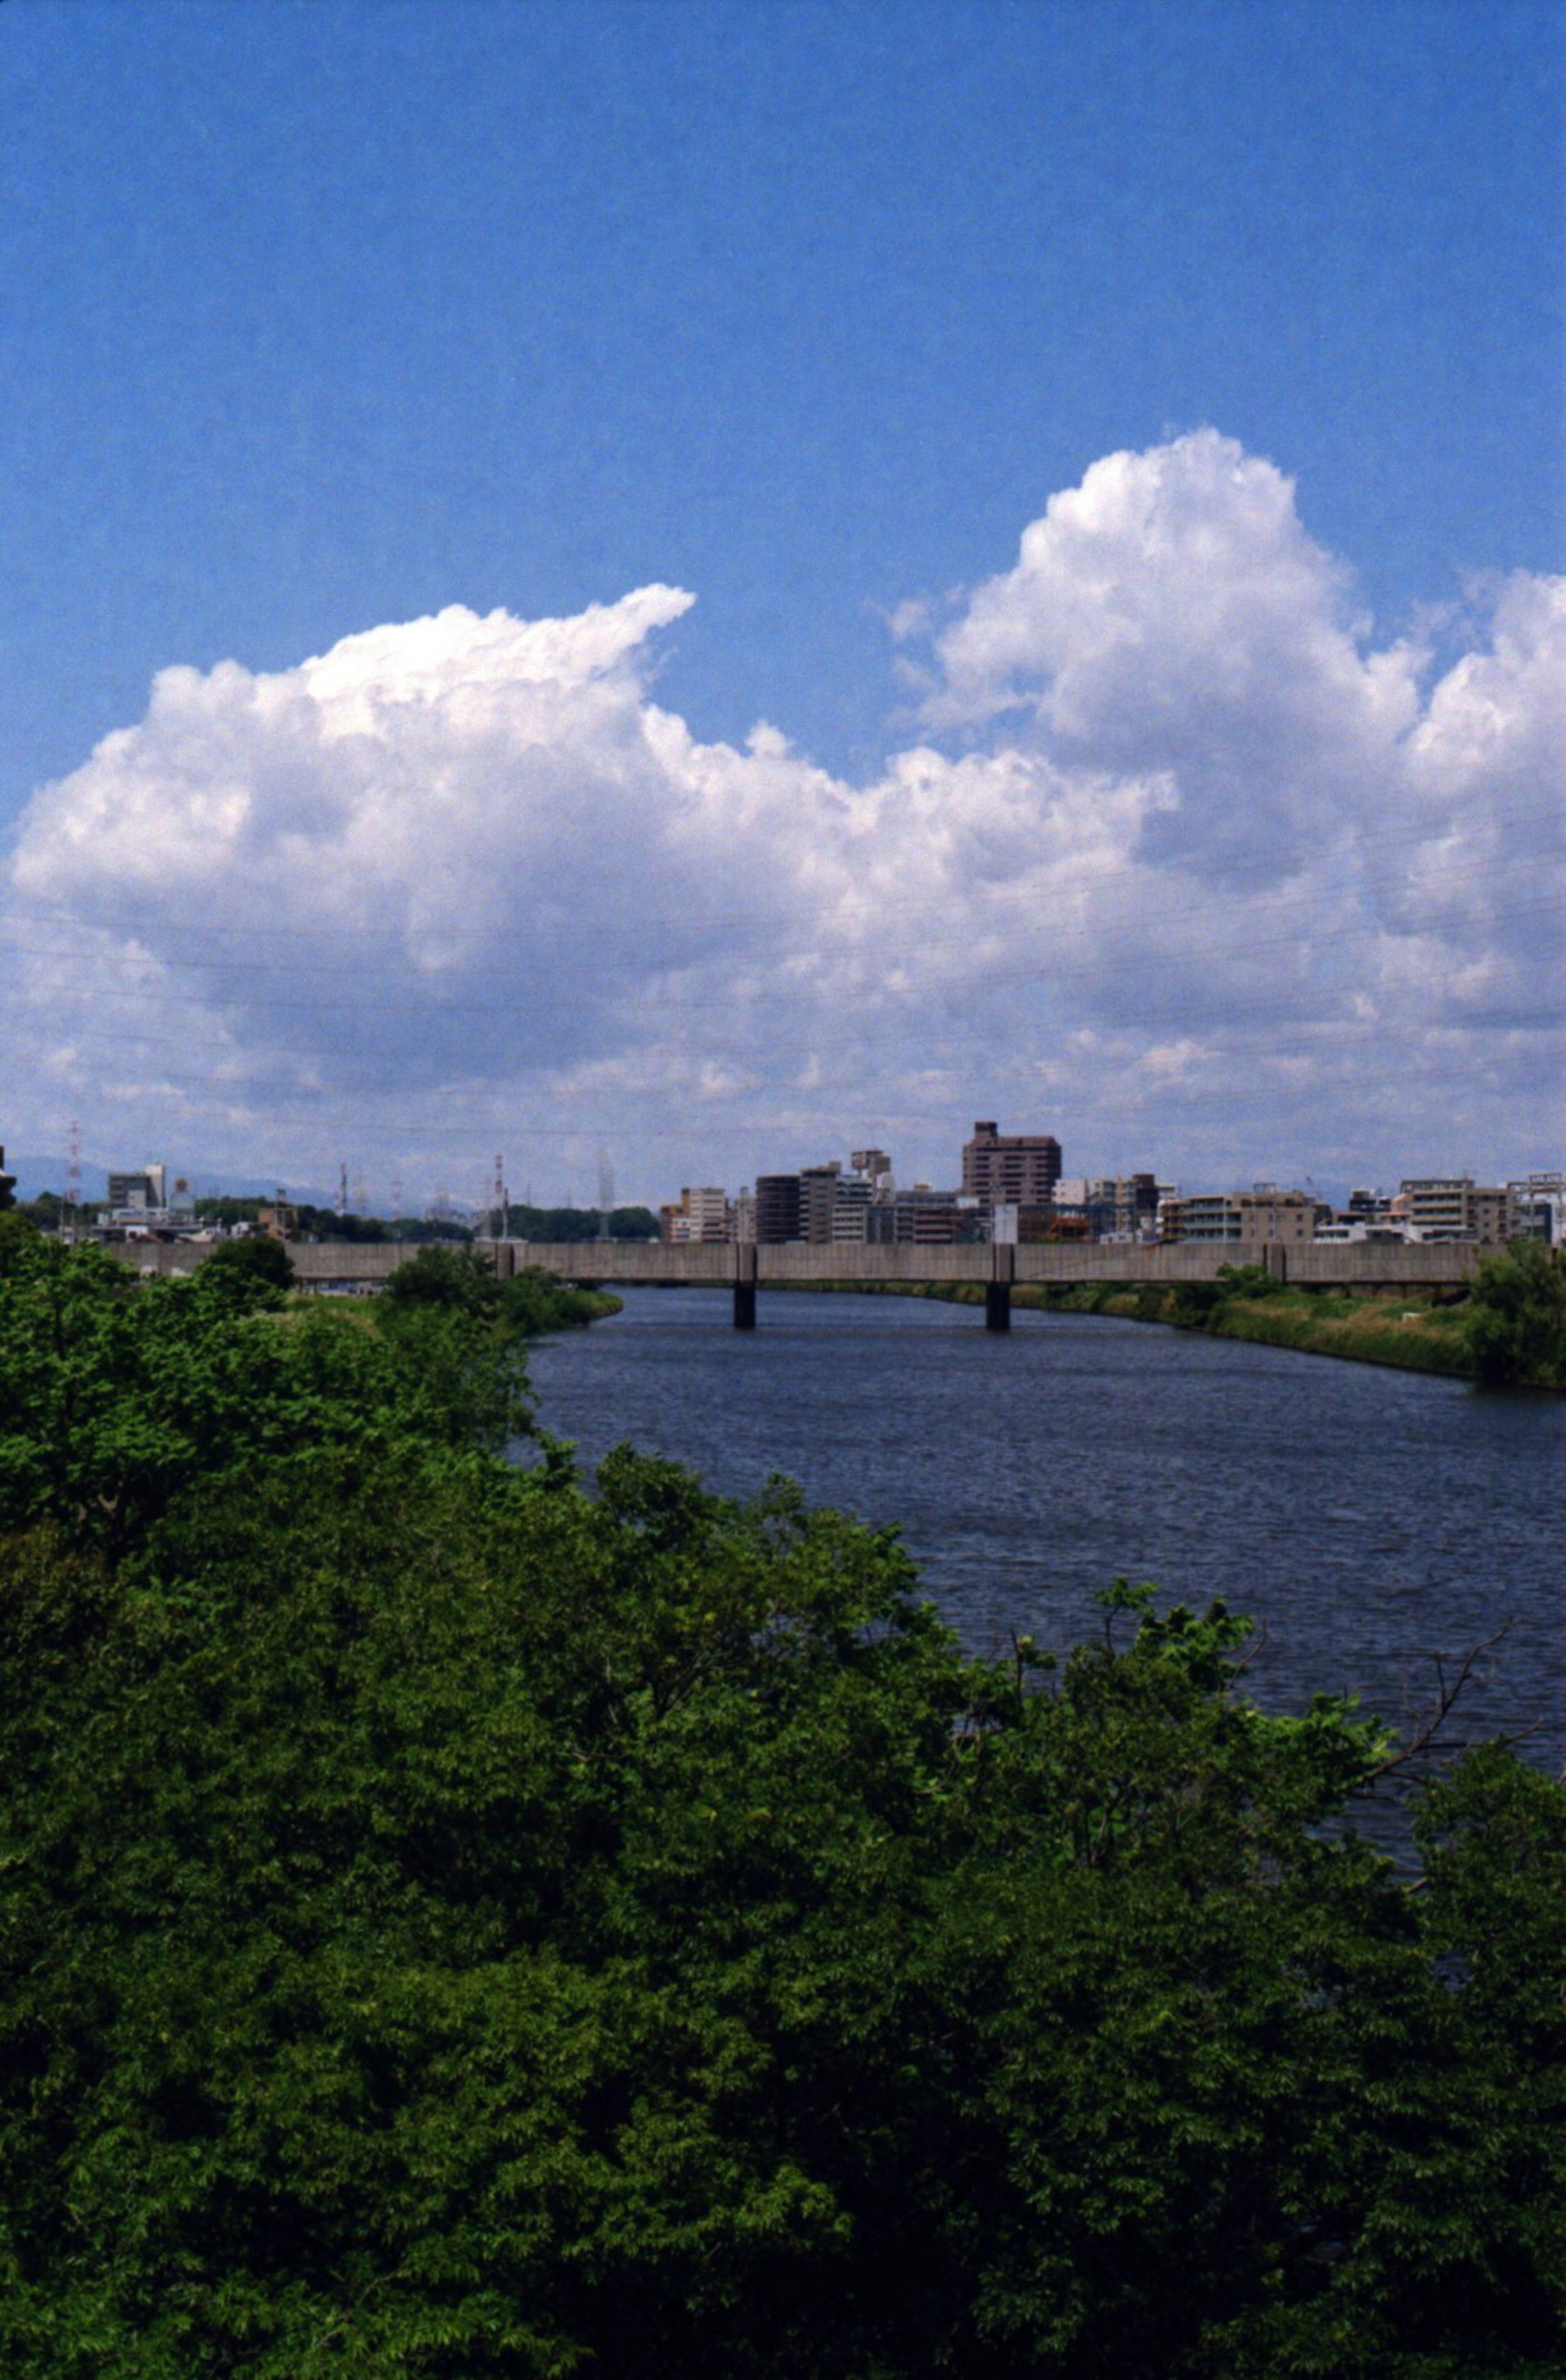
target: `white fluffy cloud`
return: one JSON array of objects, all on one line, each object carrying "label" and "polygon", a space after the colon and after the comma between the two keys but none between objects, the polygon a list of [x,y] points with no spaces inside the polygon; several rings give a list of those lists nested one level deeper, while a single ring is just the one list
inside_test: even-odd
[{"label": "white fluffy cloud", "polygon": [[[204,1159],[312,1172],[357,1132],[382,1163],[432,1181],[518,1117],[537,1146],[614,1145],[625,1186],[646,1190],[839,1148],[872,1126],[947,1175],[974,1111],[1056,1128],[1074,1161],[1233,1172],[1297,1161],[1543,1161],[1538,1112],[1559,1047],[1566,584],[1519,577],[1475,598],[1465,645],[1439,670],[1419,640],[1373,638],[1340,565],[1307,536],[1283,475],[1210,431],[1093,465],[1024,532],[1016,566],[978,587],[941,628],[912,600],[894,626],[923,644],[920,737],[860,786],[834,780],[763,724],[742,748],[706,743],[653,698],[649,656],[692,599],[659,585],[561,622],[463,611],[352,637],[287,673],[164,671],[144,716],[32,801],[9,868],[20,1049],[30,1053],[40,1135],[73,1110]],[[540,1153],[540,1192],[562,1186]]]}]

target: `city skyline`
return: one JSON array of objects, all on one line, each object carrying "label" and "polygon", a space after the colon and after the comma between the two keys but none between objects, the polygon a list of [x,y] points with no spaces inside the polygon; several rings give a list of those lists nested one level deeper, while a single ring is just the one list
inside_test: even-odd
[{"label": "city skyline", "polygon": [[7,267],[18,351],[0,482],[13,596],[0,658],[0,965],[7,1047],[0,1128],[13,1150],[60,1151],[73,1121],[100,1160],[330,1184],[342,1160],[389,1191],[474,1198],[498,1148],[542,1203],[589,1203],[606,1147],[626,1199],[755,1176],[864,1139],[936,1181],[976,1113],[1060,1135],[1073,1173],[1146,1162],[1186,1182],[1516,1172],[1560,1165],[1562,1142],[1566,583],[1561,571],[1560,6],[625,6],[275,8],[37,0],[0,18],[12,200],[30,203]]}]

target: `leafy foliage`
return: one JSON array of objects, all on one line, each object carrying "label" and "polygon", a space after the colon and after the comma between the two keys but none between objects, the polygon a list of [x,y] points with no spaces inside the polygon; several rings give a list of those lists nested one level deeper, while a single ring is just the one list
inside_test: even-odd
[{"label": "leafy foliage", "polygon": [[1566,1386],[1566,1251],[1535,1240],[1518,1240],[1504,1252],[1485,1257],[1477,1269],[1472,1290],[1469,1341],[1477,1378],[1490,1385]]},{"label": "leafy foliage", "polygon": [[[0,2361],[36,2377],[365,2374],[870,2375],[1379,2375],[1433,2380],[1554,2369],[1566,2300],[1562,1789],[1491,1746],[1424,1795],[1416,1891],[1341,1820],[1391,1755],[1383,1734],[1339,1700],[1268,1717],[1244,1695],[1244,1621],[1112,1589],[1102,1639],[1055,1666],[1026,1641],[1004,1664],[965,1661],[931,1613],[897,1539],[810,1511],[783,1484],[748,1507],[710,1496],[678,1468],[620,1450],[587,1493],[558,1446],[524,1472],[483,1454],[516,1378],[484,1299],[288,1311],[263,1283],[241,1311],[192,1282],[140,1285],[93,1252],[30,1252],[0,1277],[6,1550],[0,1619],[4,1936],[0,2007]],[[122,1440],[136,1416],[149,1454],[143,1483]],[[93,1488],[112,1479],[123,1501],[111,1529]]]}]

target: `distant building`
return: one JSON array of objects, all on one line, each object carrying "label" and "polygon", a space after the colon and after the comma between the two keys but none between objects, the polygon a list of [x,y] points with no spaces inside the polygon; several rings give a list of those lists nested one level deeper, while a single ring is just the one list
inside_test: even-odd
[{"label": "distant building", "polygon": [[1086,1242],[1092,1236],[1086,1208],[1078,1202],[1062,1203],[1058,1193],[1054,1207],[1023,1207],[1005,1202],[991,1207],[988,1219],[989,1242],[995,1245],[1048,1244],[1062,1241]]},{"label": "distant building", "polygon": [[723,1243],[732,1237],[732,1216],[725,1190],[711,1185],[699,1187],[683,1186],[678,1202],[665,1205],[659,1209],[660,1237],[670,1245]]},{"label": "distant building", "polygon": [[1425,1242],[1503,1245],[1521,1232],[1519,1203],[1511,1186],[1475,1184],[1470,1176],[1404,1179],[1391,1207]]},{"label": "distant building", "polygon": [[1164,1236],[1183,1242],[1250,1244],[1301,1245],[1314,1241],[1317,1225],[1317,1202],[1300,1191],[1283,1191],[1269,1184],[1260,1184],[1248,1192],[1196,1194],[1160,1202]]},{"label": "distant building", "polygon": [[4,1171],[4,1148],[0,1145],[0,1210],[7,1209],[15,1204],[14,1194],[17,1178]]},{"label": "distant building", "polygon": [[798,1173],[759,1175],[755,1186],[755,1238],[759,1245],[782,1245],[803,1239],[802,1221],[801,1177]]},{"label": "distant building", "polygon": [[1566,1174],[1560,1172],[1537,1172],[1513,1180],[1506,1185],[1516,1205],[1520,1235],[1538,1237],[1556,1246],[1566,1245]]},{"label": "distant building", "polygon": [[973,1137],[963,1148],[962,1192],[985,1210],[1002,1203],[1024,1207],[1050,1207],[1061,1172],[1061,1147],[1054,1135],[1001,1135],[993,1120],[975,1123]]},{"label": "distant building", "polygon": [[107,1202],[112,1220],[144,1220],[151,1213],[166,1211],[166,1168],[159,1163],[135,1172],[110,1172],[107,1177]]},{"label": "distant building", "polygon": [[981,1242],[988,1236],[989,1219],[972,1199],[961,1198],[956,1191],[936,1191],[927,1184],[917,1184],[911,1189],[895,1192],[891,1197],[873,1202],[867,1213],[867,1235],[873,1244],[903,1246],[946,1245]]},{"label": "distant building", "polygon": [[831,1245],[833,1240],[833,1215],[843,1170],[840,1161],[834,1160],[804,1169],[800,1175],[800,1238],[814,1245]]}]

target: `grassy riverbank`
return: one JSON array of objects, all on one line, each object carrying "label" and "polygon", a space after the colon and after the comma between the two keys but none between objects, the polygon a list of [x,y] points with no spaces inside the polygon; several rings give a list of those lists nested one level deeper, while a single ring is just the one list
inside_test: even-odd
[{"label": "grassy riverbank", "polygon": [[[1281,1287],[1263,1294],[1214,1296],[1210,1304],[1186,1287],[1089,1285],[1064,1288],[1024,1283],[1012,1289],[1014,1308],[1095,1315],[1200,1330],[1211,1335],[1458,1378],[1474,1378],[1475,1367],[1468,1338],[1469,1304],[1465,1299],[1440,1305],[1415,1299],[1370,1298]],[[983,1305],[985,1289],[980,1283],[856,1284],[856,1293],[900,1294],[967,1305]]]},{"label": "grassy riverbank", "polygon": [[1426,1302],[1368,1298],[1293,1288],[1219,1299],[1207,1313],[1189,1309],[1180,1290],[1146,1286],[1130,1290],[1014,1291],[1014,1300],[1056,1310],[1114,1314],[1132,1319],[1200,1330],[1209,1335],[1453,1377],[1473,1378],[1475,1366],[1468,1341],[1467,1301],[1438,1305]]}]

